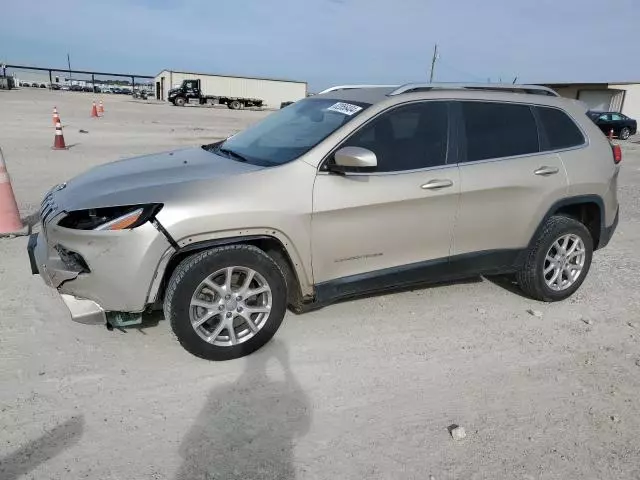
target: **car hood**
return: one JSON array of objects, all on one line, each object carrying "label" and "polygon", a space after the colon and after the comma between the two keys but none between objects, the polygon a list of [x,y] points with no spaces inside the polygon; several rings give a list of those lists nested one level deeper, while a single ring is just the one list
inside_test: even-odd
[{"label": "car hood", "polygon": [[96,167],[53,189],[54,200],[59,211],[67,211],[110,206],[150,203],[162,203],[176,195],[207,188],[214,179],[253,172],[266,168],[236,161],[210,152],[198,147],[142,156],[110,163]]}]

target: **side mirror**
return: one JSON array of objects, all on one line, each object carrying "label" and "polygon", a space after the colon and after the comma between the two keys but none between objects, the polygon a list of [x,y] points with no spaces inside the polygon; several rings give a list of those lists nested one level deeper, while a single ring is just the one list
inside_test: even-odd
[{"label": "side mirror", "polygon": [[350,172],[371,172],[375,170],[377,166],[377,158],[375,153],[367,149],[359,147],[344,147],[335,152],[334,157],[334,162],[328,165],[328,170],[335,173],[344,174]]}]

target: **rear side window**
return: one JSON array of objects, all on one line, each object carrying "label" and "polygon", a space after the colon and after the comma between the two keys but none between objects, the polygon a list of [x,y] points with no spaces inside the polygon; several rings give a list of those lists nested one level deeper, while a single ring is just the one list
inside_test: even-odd
[{"label": "rear side window", "polygon": [[526,105],[511,104],[490,102],[461,102],[463,119],[466,135],[466,162],[536,153],[540,151],[537,127],[531,108]]},{"label": "rear side window", "polygon": [[559,109],[544,107],[534,107],[535,109],[545,134],[546,140],[543,150],[553,150],[572,147],[582,145],[585,141],[583,134],[572,119],[565,113]]}]

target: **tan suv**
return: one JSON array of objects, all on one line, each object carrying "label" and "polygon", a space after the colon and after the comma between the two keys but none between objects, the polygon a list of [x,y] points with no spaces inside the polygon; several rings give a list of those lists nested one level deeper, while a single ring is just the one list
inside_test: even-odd
[{"label": "tan suv", "polygon": [[199,357],[216,360],[240,357],[257,349],[274,336],[288,307],[297,312],[366,293],[481,274],[514,274],[524,293],[537,300],[554,301],[568,297],[579,288],[589,270],[593,250],[606,246],[618,222],[618,204],[616,190],[621,154],[586,116],[584,104],[560,98],[548,88],[522,85],[409,84],[399,87],[353,86],[335,87],[282,109],[243,132],[215,144],[126,160],[100,166],[47,192],[41,208],[42,230],[28,242],[32,269],[60,292],[75,321],[121,327],[141,322],[143,311],[162,307],[183,347]]}]

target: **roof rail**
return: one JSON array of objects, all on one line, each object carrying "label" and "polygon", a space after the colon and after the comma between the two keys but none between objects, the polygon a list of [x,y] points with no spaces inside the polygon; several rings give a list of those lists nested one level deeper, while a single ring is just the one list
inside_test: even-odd
[{"label": "roof rail", "polygon": [[352,85],[344,85],[334,86],[326,89],[318,93],[318,95],[334,91],[343,90],[357,89],[368,88],[394,88],[399,86],[397,85],[385,85],[363,84],[354,84]]},{"label": "roof rail", "polygon": [[485,90],[496,91],[506,91],[531,94],[551,96],[559,96],[559,94],[550,88],[538,85],[512,84],[507,84],[491,83],[487,84],[479,83],[410,83],[401,86],[387,95],[391,96],[418,91],[426,91],[434,89],[442,89],[446,90],[451,89]]}]

